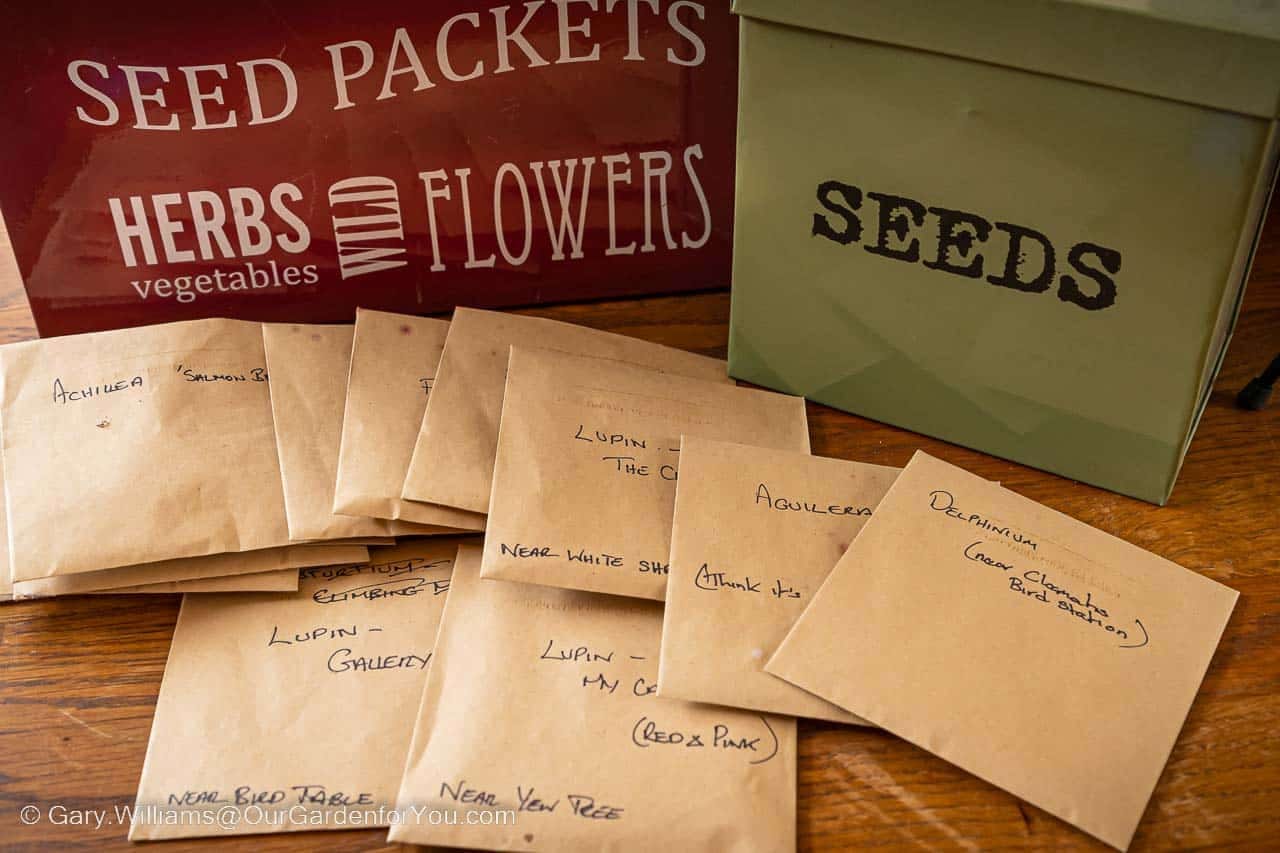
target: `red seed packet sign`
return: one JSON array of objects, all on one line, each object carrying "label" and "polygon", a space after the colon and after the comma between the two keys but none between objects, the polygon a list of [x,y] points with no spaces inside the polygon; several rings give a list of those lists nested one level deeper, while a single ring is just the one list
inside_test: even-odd
[{"label": "red seed packet sign", "polygon": [[489,306],[728,286],[732,218],[737,36],[727,4],[686,0],[534,0],[525,3],[295,2],[86,4],[51,0],[6,9],[0,111],[9,118],[0,140],[0,202],[40,332],[51,335],[214,315],[269,320],[350,321],[356,306],[425,314],[463,304]]}]

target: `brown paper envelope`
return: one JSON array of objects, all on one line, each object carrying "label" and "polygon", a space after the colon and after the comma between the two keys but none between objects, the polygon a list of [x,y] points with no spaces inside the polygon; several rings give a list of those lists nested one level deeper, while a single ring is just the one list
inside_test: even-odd
[{"label": "brown paper envelope", "polygon": [[918,451],[765,669],[851,711],[1123,850],[1128,845],[1195,696],[1238,595],[1226,587]]},{"label": "brown paper envelope", "polygon": [[291,537],[299,541],[344,540],[371,536],[430,535],[456,532],[454,528],[334,512],[333,504],[351,352],[353,327],[349,325],[328,325],[266,324],[263,328],[277,446],[279,451],[286,509]]},{"label": "brown paper envelope", "polygon": [[[480,547],[461,547],[397,803],[402,822],[390,828],[390,841],[488,849],[565,851],[640,850],[790,851],[795,847],[796,731],[795,720],[666,699],[654,694],[662,617],[659,603],[511,583],[484,581],[479,576]],[[433,815],[457,814],[457,824],[432,824]],[[474,811],[473,823],[492,818],[493,825],[466,825],[468,811]]]},{"label": "brown paper envelope", "polygon": [[[162,582],[106,589],[83,590],[93,594],[121,592],[155,593],[163,592],[297,589],[297,568],[288,568],[249,574]],[[300,566],[309,560],[303,554],[310,553],[323,562],[339,562],[367,560],[367,551],[326,546],[291,547],[237,555],[252,562],[262,556],[272,558],[270,564],[286,562],[291,553]],[[41,597],[46,595],[67,594],[40,590],[50,586],[54,588],[65,582],[104,581],[109,584],[120,582],[122,574],[127,581],[129,572],[146,567],[126,567],[117,569],[22,582],[17,586],[29,589],[30,594],[20,594],[18,598]],[[9,567],[6,513],[0,511],[0,603],[14,600],[14,588]],[[165,577],[155,573],[154,566],[160,566],[159,571],[181,574],[196,567],[201,562],[217,562],[221,554],[206,558],[190,558],[152,565],[152,570],[135,574],[134,578]],[[4,502],[4,485],[2,456],[0,456],[0,507]]]},{"label": "brown paper envelope", "polygon": [[869,517],[901,469],[687,437],[682,442],[676,495],[659,678],[659,695],[774,713],[861,724],[865,721],[762,670],[766,662]]},{"label": "brown paper envelope", "polygon": [[661,600],[665,593],[681,434],[807,452],[809,444],[804,401],[800,398],[667,374],[631,364],[550,351],[512,348],[502,418],[482,574],[487,577]]},{"label": "brown paper envelope", "polygon": [[[285,506],[290,536],[296,541],[317,541],[391,535],[391,523],[385,519],[333,513],[333,502],[354,327],[347,325],[263,324],[263,335],[276,442],[282,476]],[[428,528],[427,532],[440,532],[439,528]]]},{"label": "brown paper envelope", "polygon": [[[368,561],[368,549],[354,544],[331,543],[289,546],[237,553],[184,558],[14,583],[9,570],[6,513],[0,512],[0,601],[78,594],[123,591],[152,592],[177,592],[200,591],[205,581],[216,588],[202,591],[220,591],[262,589],[296,589],[297,569],[306,566],[355,563]],[[5,502],[3,459],[0,455],[0,506]]]},{"label": "brown paper envelope", "polygon": [[357,310],[337,469],[333,511],[422,524],[483,531],[484,515],[402,500],[401,491],[449,326],[448,321],[361,309]]},{"label": "brown paper envelope", "polygon": [[[386,825],[402,772],[458,542],[455,538],[431,538],[374,552],[368,565],[305,569],[297,593],[189,595],[184,600],[162,682],[129,838],[136,840]],[[188,816],[180,826],[173,813]],[[204,810],[216,819],[202,820]]]},{"label": "brown paper envelope", "polygon": [[316,544],[312,545],[298,545],[255,551],[171,560],[112,569],[13,582],[15,598],[28,598],[81,594],[124,587],[225,577],[321,565],[367,562],[369,551],[365,546],[345,544]]},{"label": "brown paper envelope", "polygon": [[[224,555],[180,559],[158,563],[19,582],[16,599],[22,599],[71,594],[83,584],[81,591],[91,594],[126,593],[181,593],[189,591],[249,591],[288,590],[297,588],[297,569],[304,565],[366,561],[368,550],[345,546],[315,546],[291,546],[233,555],[237,561],[223,560]],[[10,572],[6,513],[0,510],[0,602],[15,601],[15,587]],[[250,574],[201,577],[201,573],[228,570],[233,567],[237,571],[243,568]],[[0,455],[0,508],[4,505],[3,455]],[[187,576],[191,579],[155,581],[156,578]],[[255,566],[284,567],[271,570],[253,571]],[[142,581],[151,580],[134,586],[114,585]],[[107,586],[93,589],[87,587],[96,583]]]},{"label": "brown paper envelope", "polygon": [[505,313],[459,308],[455,313],[401,494],[408,499],[455,507],[483,513],[488,511],[509,349],[513,346],[549,349],[640,364],[675,374],[731,384],[725,362],[628,337],[547,319]]},{"label": "brown paper envelope", "polygon": [[99,595],[130,594],[174,594],[228,592],[277,592],[292,591],[298,589],[298,570],[280,570],[252,574],[161,583],[94,591],[89,594]]},{"label": "brown paper envelope", "polygon": [[[283,590],[298,588],[298,571],[295,567],[249,574],[169,581],[117,588],[85,590],[91,594],[215,592]],[[278,559],[289,553],[312,553],[310,560],[333,561],[362,561],[370,557],[366,550],[363,557],[355,549],[320,546],[271,548],[241,556],[270,555]],[[0,512],[0,602],[14,601],[14,584],[9,572],[9,532],[4,512]],[[99,574],[113,584],[117,574],[130,570],[126,569],[109,569],[100,573],[87,572],[76,575],[66,575],[38,580],[23,580],[21,586],[36,588],[30,598],[42,597],[39,589],[43,585],[94,578]],[[171,566],[218,560],[219,554],[212,557],[189,557],[184,560],[168,561]],[[4,457],[0,454],[0,506],[4,506]],[[308,557],[295,557],[306,562]]]},{"label": "brown paper envelope", "polygon": [[259,323],[209,319],[23,342],[0,348],[8,520],[14,579],[23,580],[185,557],[289,545]]}]

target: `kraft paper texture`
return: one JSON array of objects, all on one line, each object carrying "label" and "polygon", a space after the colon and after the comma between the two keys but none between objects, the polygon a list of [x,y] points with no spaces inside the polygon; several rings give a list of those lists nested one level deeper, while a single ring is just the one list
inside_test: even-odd
[{"label": "kraft paper texture", "polygon": [[[368,548],[347,544],[294,545],[240,553],[178,559],[98,571],[50,577],[13,583],[10,570],[6,514],[0,511],[0,601],[88,593],[129,592],[155,593],[196,591],[273,590],[297,589],[297,568],[307,566],[362,562],[368,559]],[[3,459],[0,455],[0,505],[5,499]]]},{"label": "kraft paper texture", "polygon": [[300,545],[256,551],[163,561],[100,571],[14,582],[13,589],[16,598],[45,597],[107,591],[123,588],[227,578],[281,571],[294,572],[303,567],[366,562],[369,556],[369,549],[365,546],[346,544],[321,544],[317,545]]},{"label": "kraft paper texture", "polygon": [[508,356],[511,347],[544,348],[640,364],[670,373],[731,384],[724,362],[629,337],[546,319],[496,312],[459,308],[455,313],[403,486],[403,497],[412,500],[445,505],[482,513],[488,512]]},{"label": "kraft paper texture", "polygon": [[678,376],[623,362],[513,347],[511,351],[482,574],[487,577],[661,600],[665,594],[681,435],[693,435],[808,453],[809,443],[804,401],[800,398]]},{"label": "kraft paper texture", "polygon": [[[796,733],[795,720],[666,699],[654,694],[662,618],[660,604],[479,578],[480,548],[467,544],[460,552],[397,803],[406,820],[390,829],[390,841],[485,849],[565,851],[640,850],[792,851],[795,847]],[[467,810],[492,812],[491,825],[465,824]],[[457,824],[433,824],[428,815],[457,809]]]},{"label": "kraft paper texture", "polygon": [[472,530],[484,529],[483,514],[403,500],[400,495],[449,327],[447,321],[362,309],[357,311],[342,425],[333,510],[337,512]]},{"label": "kraft paper texture", "polygon": [[261,326],[251,322],[211,319],[31,341],[0,348],[4,456],[12,572],[17,581],[172,559],[283,546],[290,543],[272,422]]},{"label": "kraft paper texture", "polygon": [[334,514],[333,505],[348,374],[352,349],[353,327],[349,325],[265,324],[263,330],[276,442],[280,458],[285,505],[290,535],[295,540],[329,540],[359,537],[442,533],[447,529],[367,517]]},{"label": "kraft paper texture", "polygon": [[659,680],[659,695],[748,709],[849,723],[865,722],[832,704],[765,672],[763,667],[897,477],[901,469],[686,437],[681,447],[679,479],[677,484]]},{"label": "kraft paper texture", "polygon": [[173,594],[227,592],[281,592],[297,590],[299,582],[297,569],[275,571],[233,576],[160,583],[96,591],[90,594]]},{"label": "kraft paper texture", "polygon": [[1186,717],[1238,596],[1235,591],[918,451],[767,665],[766,670],[841,706],[1059,817],[1120,850],[1127,847]]},{"label": "kraft paper texture", "polygon": [[[138,813],[129,831],[131,840],[377,826],[387,823],[413,727],[459,540],[435,537],[375,551],[369,564],[304,570],[297,593],[190,595],[183,602],[160,692],[137,800]],[[203,809],[223,817],[202,822]],[[187,814],[184,822],[166,815]]]}]

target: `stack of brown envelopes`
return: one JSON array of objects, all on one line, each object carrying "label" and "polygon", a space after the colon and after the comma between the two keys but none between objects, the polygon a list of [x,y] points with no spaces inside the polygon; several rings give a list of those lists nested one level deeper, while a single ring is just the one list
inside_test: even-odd
[{"label": "stack of brown envelopes", "polygon": [[14,598],[96,592],[184,592],[129,834],[134,840],[388,826],[390,841],[503,850],[689,849],[782,851],[795,849],[797,716],[885,729],[1124,850],[1136,828],[1237,599],[1234,591],[921,452],[901,468],[811,456],[804,400],[734,385],[720,361],[609,333],[532,317],[459,308],[451,322],[360,310],[353,328],[208,320],[33,342],[0,348],[6,579]]}]

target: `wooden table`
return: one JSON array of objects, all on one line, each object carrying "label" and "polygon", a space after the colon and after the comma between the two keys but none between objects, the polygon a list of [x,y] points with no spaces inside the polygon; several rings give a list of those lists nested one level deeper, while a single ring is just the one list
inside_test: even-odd
[{"label": "wooden table", "polygon": [[[1242,596],[1135,839],[1133,850],[1209,847],[1275,848],[1280,842],[1280,471],[1280,400],[1266,412],[1236,410],[1233,396],[1280,351],[1280,216],[1270,216],[1238,328],[1170,505],[1160,508],[816,405],[809,408],[815,454],[902,466],[918,447],[1235,588]],[[17,812],[27,803],[107,810],[133,803],[179,599],[175,596],[77,598],[0,605],[0,845],[127,848],[124,825],[22,827]],[[824,724],[801,723],[798,838],[801,849],[891,847],[1108,849],[1064,823],[886,733]],[[623,333],[708,354],[725,355],[729,299],[724,293],[537,308],[532,313]],[[343,831],[257,837],[247,842],[259,850],[370,850],[386,846],[383,831]],[[12,265],[0,273],[0,340],[33,338],[34,328]],[[161,849],[223,849],[236,841],[160,843]],[[1099,756],[1099,773],[1109,772],[1105,756]],[[79,508],[68,507],[68,524]]]}]

